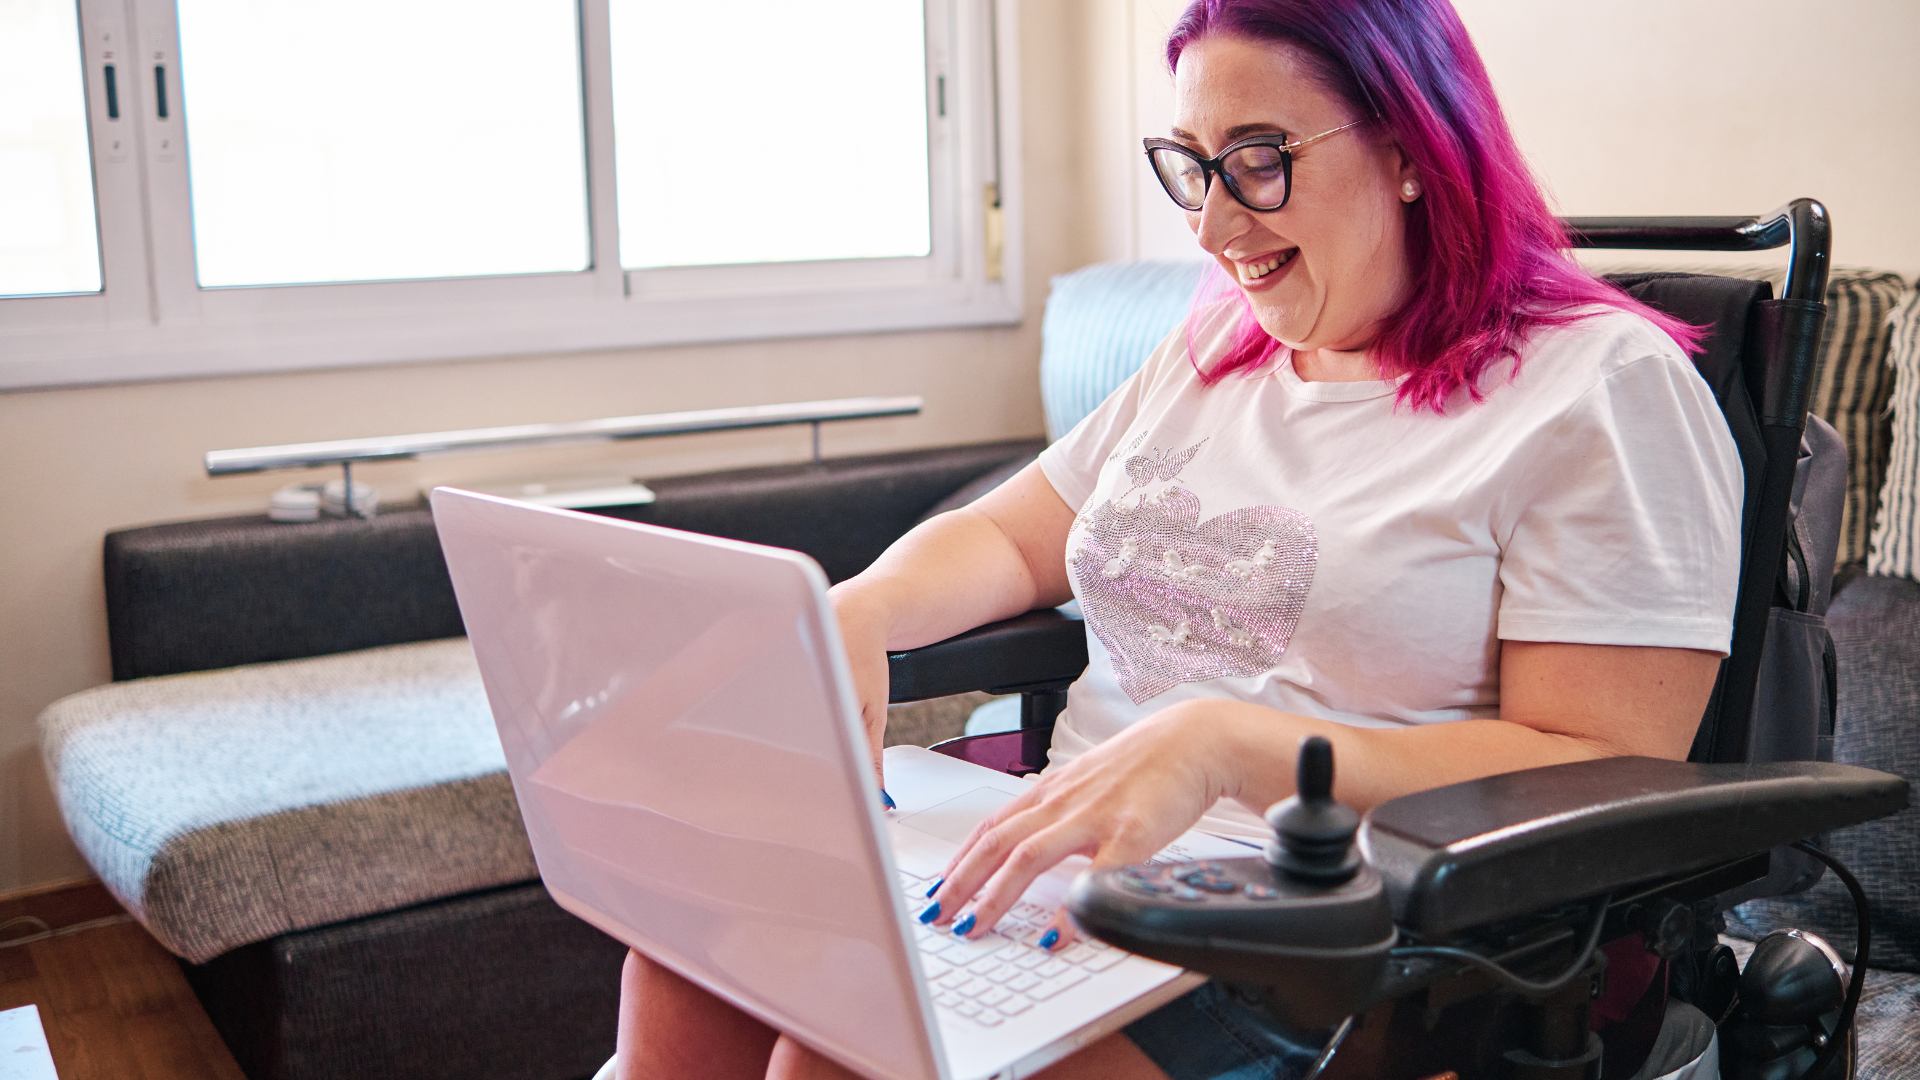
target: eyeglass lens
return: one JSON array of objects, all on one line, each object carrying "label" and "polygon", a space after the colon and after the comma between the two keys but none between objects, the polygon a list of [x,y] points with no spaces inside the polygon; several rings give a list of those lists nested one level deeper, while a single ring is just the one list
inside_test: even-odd
[{"label": "eyeglass lens", "polygon": [[[1237,149],[1222,159],[1221,170],[1230,187],[1243,203],[1257,209],[1276,209],[1287,201],[1288,178],[1284,151],[1269,145],[1253,145]],[[1194,156],[1163,147],[1153,149],[1151,156],[1153,165],[1175,201],[1186,210],[1199,210],[1204,203],[1207,185],[1206,170]]]}]

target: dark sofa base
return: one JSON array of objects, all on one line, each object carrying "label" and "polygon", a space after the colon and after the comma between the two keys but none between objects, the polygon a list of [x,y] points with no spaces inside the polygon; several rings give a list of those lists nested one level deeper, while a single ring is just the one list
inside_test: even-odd
[{"label": "dark sofa base", "polygon": [[203,965],[182,965],[194,990],[250,1080],[578,1080],[590,1076],[613,1054],[619,975],[626,947],[558,907],[538,882],[454,898],[399,912],[284,935],[227,953]]}]

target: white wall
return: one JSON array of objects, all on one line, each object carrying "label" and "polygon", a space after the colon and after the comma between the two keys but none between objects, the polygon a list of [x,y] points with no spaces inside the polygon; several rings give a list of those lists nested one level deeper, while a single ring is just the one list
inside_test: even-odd
[{"label": "white wall", "polygon": [[[1603,4],[1532,0],[1454,0],[1489,69],[1520,143],[1561,213],[1572,215],[1753,214],[1803,195],[1819,198],[1833,214],[1835,265],[1878,267],[1920,277],[1920,3],[1908,0],[1613,0]],[[1124,96],[1102,95],[1102,108],[1132,130],[1130,151],[1137,160],[1139,137],[1164,134],[1171,117],[1171,94],[1158,49],[1183,5],[1172,0],[1113,0],[1127,9],[1131,60],[1106,59],[1109,80],[1128,84]],[[1134,208],[1130,216],[1101,203],[1107,257],[1188,257],[1195,249],[1177,209],[1139,168],[1120,176],[1118,155],[1100,173]],[[1608,253],[1595,259],[1730,263],[1784,260],[1783,256],[1667,256]]]}]

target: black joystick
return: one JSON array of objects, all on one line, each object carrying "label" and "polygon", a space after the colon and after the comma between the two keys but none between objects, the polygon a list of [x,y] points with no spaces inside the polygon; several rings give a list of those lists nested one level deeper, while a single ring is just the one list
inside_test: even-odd
[{"label": "black joystick", "polygon": [[1296,771],[1296,795],[1271,806],[1264,817],[1277,834],[1265,849],[1267,861],[1282,874],[1299,881],[1322,885],[1334,885],[1353,879],[1362,864],[1354,841],[1360,821],[1358,813],[1331,798],[1334,773],[1332,744],[1322,736],[1308,736],[1300,742]]}]

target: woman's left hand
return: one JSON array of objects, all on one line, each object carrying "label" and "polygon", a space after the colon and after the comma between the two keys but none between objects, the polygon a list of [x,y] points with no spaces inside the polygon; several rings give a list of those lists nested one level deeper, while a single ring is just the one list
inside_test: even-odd
[{"label": "woman's left hand", "polygon": [[[993,927],[1040,875],[1071,855],[1087,855],[1096,868],[1143,862],[1185,832],[1229,788],[1218,743],[1207,730],[1205,702],[1188,702],[1153,715],[1046,775],[1029,790],[978,825],[950,865],[933,899],[941,911],[929,923],[952,926],[963,936],[977,936]],[[1075,935],[1064,909],[1053,918],[1058,937],[1048,945],[1056,949]]]}]

